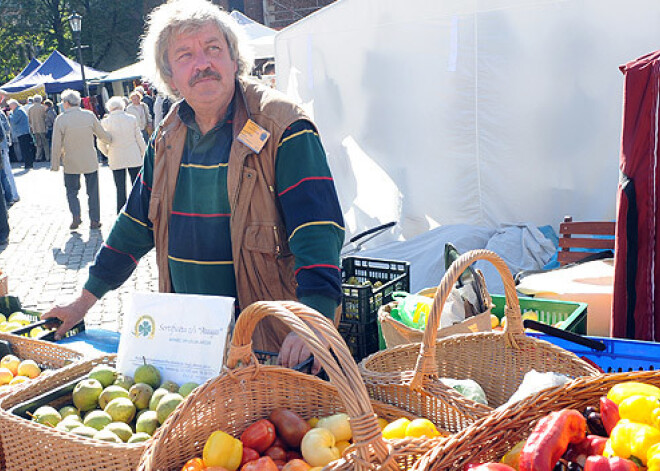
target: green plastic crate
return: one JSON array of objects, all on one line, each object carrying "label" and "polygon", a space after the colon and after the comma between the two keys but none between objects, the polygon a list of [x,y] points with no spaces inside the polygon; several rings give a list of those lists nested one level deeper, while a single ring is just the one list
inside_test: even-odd
[{"label": "green plastic crate", "polygon": [[[522,313],[533,311],[537,312],[539,316],[539,321],[550,325],[554,325],[561,322],[558,328],[578,334],[587,335],[587,303],[524,297],[520,297],[519,301]],[[501,295],[491,295],[494,306],[491,312],[501,319],[504,313],[505,296]]]}]

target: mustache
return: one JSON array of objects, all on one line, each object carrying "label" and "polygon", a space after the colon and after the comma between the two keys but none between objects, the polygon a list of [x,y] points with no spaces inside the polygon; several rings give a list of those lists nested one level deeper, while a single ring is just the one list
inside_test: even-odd
[{"label": "mustache", "polygon": [[192,87],[194,85],[201,80],[208,78],[212,78],[217,80],[221,80],[220,74],[214,71],[209,68],[202,70],[195,74],[189,81],[188,85]]}]

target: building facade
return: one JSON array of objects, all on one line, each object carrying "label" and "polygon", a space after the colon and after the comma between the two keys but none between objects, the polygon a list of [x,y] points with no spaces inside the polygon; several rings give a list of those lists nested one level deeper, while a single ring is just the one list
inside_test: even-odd
[{"label": "building facade", "polygon": [[334,2],[336,0],[215,0],[219,4],[227,11],[238,10],[254,20],[274,29],[281,29],[301,19],[319,9]]}]

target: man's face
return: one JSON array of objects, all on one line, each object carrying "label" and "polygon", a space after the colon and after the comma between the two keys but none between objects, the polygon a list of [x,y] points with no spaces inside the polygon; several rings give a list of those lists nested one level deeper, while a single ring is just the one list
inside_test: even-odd
[{"label": "man's face", "polygon": [[134,105],[138,105],[140,103],[140,99],[137,95],[133,95],[132,97],[131,95],[131,100]]},{"label": "man's face", "polygon": [[237,70],[237,63],[231,59],[228,45],[224,36],[214,24],[208,24],[190,33],[174,36],[169,45],[168,58],[172,73],[170,80],[170,86],[179,92],[194,109],[198,106],[206,107],[216,105],[220,108],[226,106],[234,95],[234,82]]},{"label": "man's face", "polygon": [[14,111],[17,107],[18,106],[14,103],[13,103],[9,105],[11,111]]}]

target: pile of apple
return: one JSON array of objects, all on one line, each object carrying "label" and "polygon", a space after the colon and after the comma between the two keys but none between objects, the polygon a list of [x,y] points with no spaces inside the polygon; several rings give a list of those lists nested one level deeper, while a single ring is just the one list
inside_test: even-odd
[{"label": "pile of apple", "polygon": [[24,382],[37,377],[42,373],[41,369],[34,360],[27,359],[25,360],[21,360],[14,355],[9,354],[0,359],[0,391],[6,387]]},{"label": "pile of apple", "polygon": [[[223,471],[316,471],[341,457],[345,449],[351,445],[352,433],[348,414],[340,413],[320,418],[312,418],[306,421],[293,411],[282,408],[272,410],[268,419],[262,419],[249,426],[238,439],[222,431],[213,432],[206,441],[202,458],[197,457],[190,460],[183,466],[182,471]],[[405,421],[410,426],[411,420],[399,419],[389,424],[386,420],[378,418],[384,436],[389,425],[394,425],[389,429],[390,435],[395,435]],[[422,432],[430,436],[438,436],[438,430],[426,419],[418,419],[430,423]],[[415,430],[421,433],[422,429],[414,425]]]},{"label": "pile of apple", "polygon": [[7,317],[0,313],[0,332],[10,332],[21,328],[33,322],[33,321],[29,316],[24,313],[20,311],[16,311],[11,314]]},{"label": "pile of apple", "polygon": [[158,428],[193,389],[197,387],[197,383],[186,383],[180,387],[172,381],[161,382],[161,375],[156,367],[145,363],[136,369],[133,378],[119,373],[111,365],[97,365],[90,372],[87,378],[80,380],[75,386],[72,393],[72,403],[58,409],[48,405],[39,407],[31,414],[33,421],[60,430],[106,442],[119,443],[135,443],[147,441]]}]

